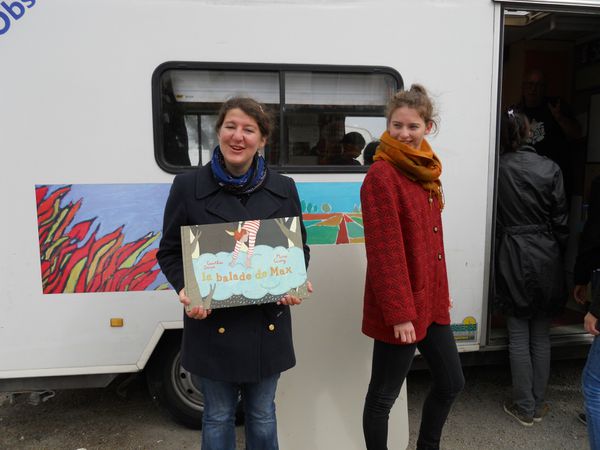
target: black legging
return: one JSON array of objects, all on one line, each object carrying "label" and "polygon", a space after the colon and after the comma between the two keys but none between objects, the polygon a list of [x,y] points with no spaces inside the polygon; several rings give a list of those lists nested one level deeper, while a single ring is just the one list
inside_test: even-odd
[{"label": "black legging", "polygon": [[400,345],[390,344],[375,340],[373,352],[372,373],[363,413],[363,428],[367,450],[387,450],[388,423],[389,413],[399,393],[409,370],[417,347],[427,361],[433,380],[433,385],[423,405],[421,425],[416,449],[438,449],[443,427],[454,399],[464,386],[464,378],[453,334],[449,325],[439,325],[435,323],[429,326],[425,338],[416,344]]}]

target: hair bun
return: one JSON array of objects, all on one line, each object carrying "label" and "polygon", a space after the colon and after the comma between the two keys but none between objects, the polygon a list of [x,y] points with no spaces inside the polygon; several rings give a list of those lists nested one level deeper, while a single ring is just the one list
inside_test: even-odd
[{"label": "hair bun", "polygon": [[410,91],[418,93],[423,95],[427,95],[427,91],[423,85],[416,83],[415,83],[411,85],[410,90]]}]

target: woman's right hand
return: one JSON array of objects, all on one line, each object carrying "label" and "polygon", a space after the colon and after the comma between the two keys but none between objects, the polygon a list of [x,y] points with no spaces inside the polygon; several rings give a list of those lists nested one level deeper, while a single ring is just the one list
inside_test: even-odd
[{"label": "woman's right hand", "polygon": [[206,310],[201,306],[197,306],[188,311],[187,307],[191,302],[185,293],[185,289],[182,289],[179,293],[179,301],[184,305],[185,311],[187,316],[193,319],[201,320],[205,319],[211,314],[212,310]]},{"label": "woman's right hand", "polygon": [[401,339],[402,343],[410,344],[416,342],[416,335],[414,327],[411,321],[407,321],[393,326],[394,331],[394,335],[396,339]]}]

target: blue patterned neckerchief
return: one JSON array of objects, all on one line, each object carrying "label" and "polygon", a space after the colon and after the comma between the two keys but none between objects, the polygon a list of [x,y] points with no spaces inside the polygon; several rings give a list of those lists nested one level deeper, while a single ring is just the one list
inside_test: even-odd
[{"label": "blue patterned neckerchief", "polygon": [[266,179],[267,171],[266,163],[263,157],[257,152],[254,157],[253,162],[250,168],[246,173],[239,177],[234,176],[227,171],[224,159],[219,145],[214,150],[211,162],[211,166],[213,174],[216,180],[222,188],[237,195],[244,194],[249,194],[260,188]]}]

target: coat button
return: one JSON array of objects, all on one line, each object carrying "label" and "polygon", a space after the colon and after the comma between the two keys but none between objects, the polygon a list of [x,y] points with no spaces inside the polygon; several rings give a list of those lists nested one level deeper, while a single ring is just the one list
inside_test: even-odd
[{"label": "coat button", "polygon": [[438,260],[442,260],[442,254],[440,253],[438,253],[437,258]]},{"label": "coat button", "polygon": [[225,329],[224,327],[220,327],[218,330],[219,335],[220,334],[224,334],[225,333]]},{"label": "coat button", "polygon": [[431,197],[429,197],[428,200],[429,203],[433,203],[433,198]]},{"label": "coat button", "polygon": [[275,325],[273,324],[269,324],[268,328],[270,331],[274,331],[275,329]]},{"label": "coat button", "polygon": [[433,227],[433,232],[436,233],[438,232],[438,227],[436,226]]}]

